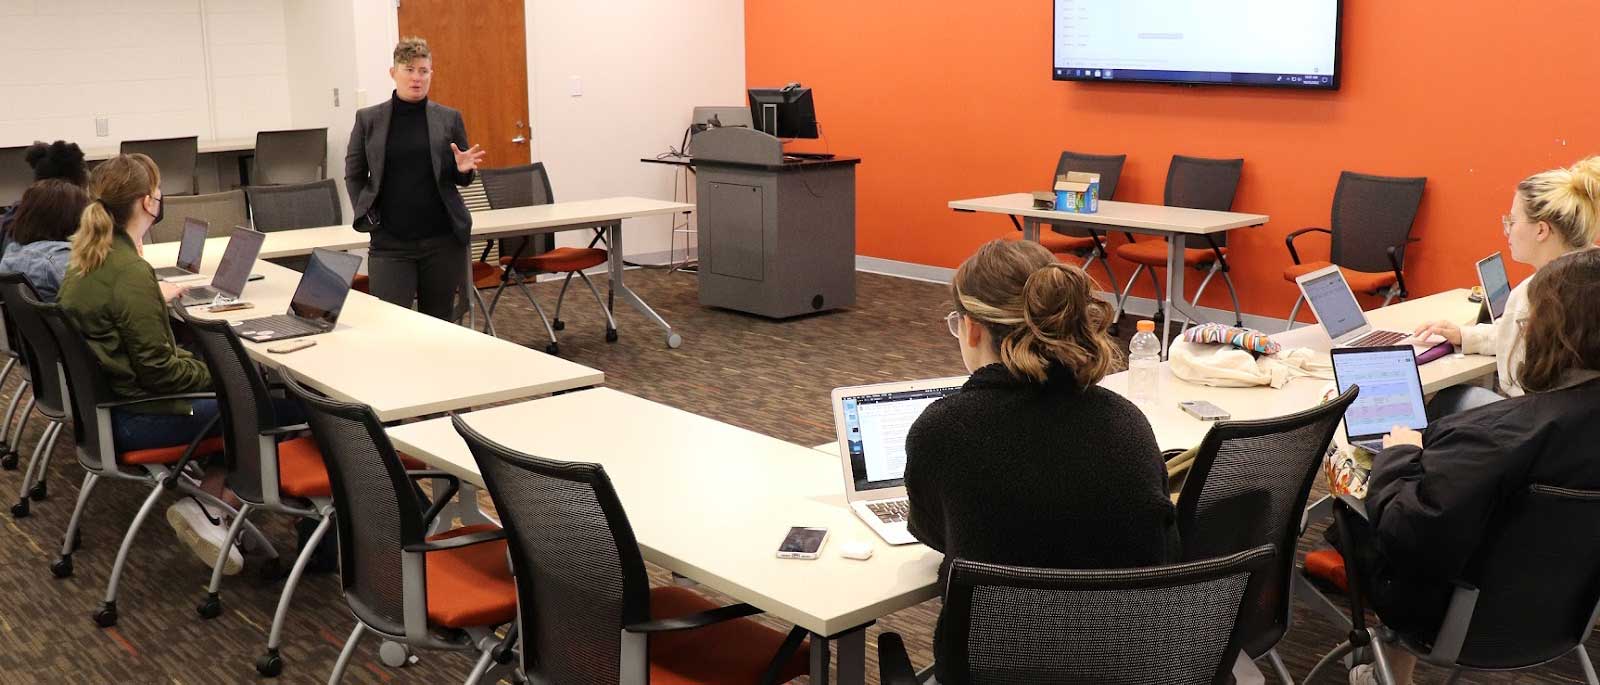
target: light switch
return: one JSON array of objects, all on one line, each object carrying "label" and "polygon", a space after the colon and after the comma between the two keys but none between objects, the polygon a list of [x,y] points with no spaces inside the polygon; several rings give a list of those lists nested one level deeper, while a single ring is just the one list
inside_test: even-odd
[{"label": "light switch", "polygon": [[572,97],[580,97],[583,93],[581,76],[573,76],[569,77],[569,95]]},{"label": "light switch", "polygon": [[109,121],[107,117],[95,117],[96,137],[107,137],[109,134]]}]

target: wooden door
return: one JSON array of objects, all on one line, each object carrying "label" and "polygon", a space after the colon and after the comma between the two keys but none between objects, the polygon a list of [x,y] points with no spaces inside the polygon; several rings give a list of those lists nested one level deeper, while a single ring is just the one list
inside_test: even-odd
[{"label": "wooden door", "polygon": [[400,0],[398,14],[400,36],[420,36],[430,44],[434,72],[429,99],[462,111],[470,142],[482,146],[486,154],[481,167],[494,168],[526,164],[531,161],[524,0]]}]

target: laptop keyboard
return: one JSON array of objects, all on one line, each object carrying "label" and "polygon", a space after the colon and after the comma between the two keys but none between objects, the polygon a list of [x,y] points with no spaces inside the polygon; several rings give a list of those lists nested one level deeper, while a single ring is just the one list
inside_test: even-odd
[{"label": "laptop keyboard", "polygon": [[209,303],[216,299],[219,293],[212,288],[205,286],[188,289],[184,295],[183,300],[202,304]]},{"label": "laptop keyboard", "polygon": [[306,334],[320,332],[324,330],[298,318],[287,315],[275,315],[248,321],[251,330],[258,331],[272,331],[276,334]]},{"label": "laptop keyboard", "polygon": [[909,514],[908,499],[897,499],[866,503],[866,507],[885,523],[905,523]]},{"label": "laptop keyboard", "polygon": [[1398,331],[1391,331],[1375,330],[1347,344],[1348,347],[1374,347],[1392,345],[1412,336]]}]

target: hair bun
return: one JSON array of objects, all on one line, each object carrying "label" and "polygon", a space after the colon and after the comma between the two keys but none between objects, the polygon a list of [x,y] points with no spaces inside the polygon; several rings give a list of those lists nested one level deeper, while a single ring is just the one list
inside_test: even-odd
[{"label": "hair bun", "polygon": [[59,140],[52,143],[36,142],[25,152],[25,160],[33,170],[35,180],[44,180],[54,178],[64,179],[82,186],[87,186],[87,168],[85,162],[85,154],[77,144]]},{"label": "hair bun", "polygon": [[1573,191],[1587,197],[1590,202],[1600,203],[1600,156],[1592,156],[1576,162],[1570,169],[1570,186]]}]

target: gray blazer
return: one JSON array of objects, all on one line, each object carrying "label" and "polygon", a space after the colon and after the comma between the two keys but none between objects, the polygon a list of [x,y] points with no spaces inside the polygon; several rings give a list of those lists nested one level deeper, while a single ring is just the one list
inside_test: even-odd
[{"label": "gray blazer", "polygon": [[[358,110],[347,150],[345,165],[345,180],[355,217],[354,228],[366,232],[381,228],[381,217],[377,216],[376,200],[381,192],[387,137],[392,114],[392,98],[379,104]],[[450,146],[452,142],[463,151],[470,148],[460,112],[429,100],[426,111],[433,169],[441,199],[450,218],[454,234],[464,245],[469,243],[472,220],[457,187],[470,185],[476,172],[458,173]]]}]

